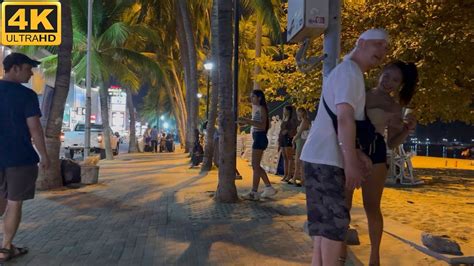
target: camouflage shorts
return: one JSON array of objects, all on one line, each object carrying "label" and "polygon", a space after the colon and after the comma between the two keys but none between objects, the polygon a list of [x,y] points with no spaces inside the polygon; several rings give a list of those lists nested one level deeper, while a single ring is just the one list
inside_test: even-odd
[{"label": "camouflage shorts", "polygon": [[345,177],[343,169],[334,166],[304,162],[304,167],[306,194],[309,234],[312,236],[321,236],[336,241],[344,241],[349,227],[350,219],[350,213],[345,201]]}]

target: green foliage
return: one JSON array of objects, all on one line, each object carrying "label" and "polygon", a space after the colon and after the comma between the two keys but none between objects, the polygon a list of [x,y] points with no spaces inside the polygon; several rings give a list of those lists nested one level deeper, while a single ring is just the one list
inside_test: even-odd
[{"label": "green foliage", "polygon": [[[447,122],[458,120],[470,123],[474,123],[474,112],[472,106],[474,78],[474,57],[468,55],[474,48],[474,26],[474,4],[470,1],[451,1],[407,0],[399,2],[384,0],[386,1],[371,1],[364,5],[345,5],[343,12],[343,32],[342,36],[344,51],[349,51],[354,44],[358,34],[366,29],[374,27],[382,27],[389,31],[392,42],[387,61],[397,59],[416,63],[419,70],[419,82],[418,91],[413,100],[413,104],[421,123],[429,123],[439,119]],[[375,85],[379,71],[372,71],[368,77],[368,84]]]},{"label": "green foliage", "polygon": [[321,66],[317,67],[312,71],[308,73],[303,73],[297,70],[294,55],[298,49],[298,45],[284,45],[285,52],[283,60],[275,60],[275,57],[279,57],[277,53],[275,56],[267,55],[262,56],[257,62],[262,68],[261,73],[257,76],[257,80],[261,83],[269,100],[280,101],[285,100],[288,96],[291,97],[290,102],[298,107],[304,107],[312,111],[316,108],[315,104],[319,99],[321,88]]},{"label": "green foliage", "polygon": [[[474,57],[469,55],[474,49],[474,4],[470,1],[444,1],[414,0],[396,1],[385,0],[381,1],[368,1],[364,4],[346,4],[342,11],[342,25],[341,50],[343,55],[353,48],[360,33],[370,28],[379,27],[387,29],[392,40],[387,62],[397,59],[415,63],[419,71],[419,82],[418,91],[412,102],[420,123],[425,124],[438,120],[447,122],[458,120],[468,123],[474,123],[473,99],[474,71]],[[297,48],[292,45],[284,45],[284,60],[275,60],[282,57],[268,52],[257,62],[262,68],[262,73],[256,78],[262,82],[267,94],[271,100],[283,100],[282,92],[287,94],[297,106],[303,106],[314,109],[319,98],[321,87],[320,66],[311,73],[305,74],[295,71],[296,63],[294,58]],[[376,69],[368,73],[366,85],[374,87],[381,69]],[[320,55],[322,51],[322,41],[318,39],[313,41],[313,48],[309,55]]]},{"label": "green foliage", "polygon": [[[93,29],[91,51],[91,75],[93,83],[98,84],[102,81],[112,78],[117,79],[122,85],[130,88],[135,91],[140,87],[142,80],[139,75],[147,74],[147,76],[161,76],[161,70],[154,60],[148,57],[146,53],[140,51],[140,47],[133,47],[133,44],[143,42],[156,36],[156,33],[143,25],[132,24],[125,19],[127,14],[133,6],[132,1],[124,1],[117,0],[113,1],[94,1],[93,11]],[[87,30],[87,1],[73,0],[72,4],[73,36],[73,49],[72,53],[73,69],[75,76],[78,81],[84,78],[86,74]],[[50,74],[55,73],[57,62],[57,55],[52,55],[42,59],[46,74]]]},{"label": "green foliage", "polygon": [[159,122],[160,116],[163,115],[167,117],[171,117],[171,109],[172,111],[171,103],[168,96],[165,90],[157,86],[157,84],[152,84],[149,89],[144,99],[143,105],[139,109],[140,114],[142,121],[146,121],[150,124],[158,126]]}]

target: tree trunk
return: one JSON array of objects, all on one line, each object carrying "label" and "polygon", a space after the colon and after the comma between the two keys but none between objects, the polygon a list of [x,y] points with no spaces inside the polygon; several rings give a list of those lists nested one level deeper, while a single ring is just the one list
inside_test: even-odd
[{"label": "tree trunk", "polygon": [[[256,34],[255,45],[255,57],[256,59],[261,57],[262,41],[262,34],[263,24],[262,19],[257,16]],[[257,81],[257,76],[260,72],[260,67],[256,64],[254,68],[254,84],[253,89],[255,90],[259,90],[261,89],[260,85]]]},{"label": "tree trunk", "polygon": [[[188,118],[189,121],[188,126],[191,128],[187,130],[193,132],[198,128],[198,101],[196,96],[198,91],[198,84],[197,61],[197,52],[195,46],[195,41],[194,34],[189,14],[187,0],[179,0],[178,2],[182,20],[187,46],[189,69],[189,98],[186,99],[189,105]],[[194,142],[194,134],[190,135],[191,146]]]},{"label": "tree trunk", "polygon": [[104,142],[106,157],[105,159],[109,160],[113,160],[113,154],[111,144],[111,131],[109,121],[109,113],[108,98],[108,94],[109,82],[106,82],[102,81],[100,85],[101,85],[99,89],[100,101],[101,114],[103,131],[102,133],[103,135],[102,141]]},{"label": "tree trunk", "polygon": [[129,141],[129,147],[128,152],[130,153],[134,153],[138,152],[137,142],[136,135],[136,128],[135,126],[136,122],[134,106],[133,102],[132,93],[130,89],[126,89],[127,97],[127,106],[129,113],[130,120]]},{"label": "tree trunk", "polygon": [[61,147],[60,137],[66,100],[68,95],[70,83],[72,58],[72,26],[70,1],[61,0],[62,8],[62,13],[61,17],[62,21],[62,40],[58,50],[58,63],[56,73],[56,77],[52,104],[49,117],[46,124],[45,133],[46,148],[51,162],[50,168],[44,172],[41,169],[37,181],[37,189],[47,189],[56,188],[62,186],[62,180],[60,168],[60,145]]},{"label": "tree trunk", "polygon": [[176,8],[177,34],[178,39],[180,55],[180,59],[183,69],[184,74],[185,94],[185,108],[187,115],[186,121],[186,125],[185,148],[186,153],[191,151],[193,142],[193,138],[194,136],[189,115],[190,114],[192,97],[191,96],[190,74],[189,65],[189,55],[187,51],[188,47],[184,30],[182,15],[179,7],[177,5]]},{"label": "tree trunk", "polygon": [[[201,171],[210,171],[212,167],[213,158],[214,152],[214,134],[216,129],[215,126],[217,116],[218,106],[218,101],[219,89],[217,85],[219,80],[217,65],[211,71],[211,76],[212,82],[211,91],[210,100],[210,104],[209,117],[207,127],[207,132],[205,149],[203,162],[202,166]],[[214,1],[212,8],[211,21],[211,54],[212,62],[217,63],[218,35],[217,12],[217,5]]]},{"label": "tree trunk", "polygon": [[172,87],[175,97],[176,97],[178,106],[179,112],[178,116],[180,116],[180,125],[178,129],[178,130],[180,137],[180,143],[184,145],[186,141],[186,133],[187,127],[186,123],[188,114],[187,111],[186,104],[184,99],[183,90],[181,85],[181,81],[178,76],[176,72],[176,69],[173,61],[169,64],[171,65],[170,71],[172,72],[175,82],[175,86]]},{"label": "tree trunk", "polygon": [[218,61],[219,81],[219,167],[219,178],[218,185],[215,196],[215,199],[220,202],[231,203],[238,200],[235,182],[236,171],[235,167],[236,155],[236,146],[235,139],[236,135],[234,117],[232,108],[233,104],[232,77],[232,66],[231,68],[233,47],[232,24],[232,1],[226,0],[217,0],[218,8]]},{"label": "tree trunk", "polygon": [[177,94],[177,89],[171,83],[168,77],[166,76],[164,77],[165,87],[169,96],[171,104],[172,102],[173,114],[174,115],[176,122],[178,131],[178,135],[183,142],[184,138],[184,122],[183,118],[184,118],[182,114],[186,111],[180,108],[182,108],[180,104],[179,96]]}]

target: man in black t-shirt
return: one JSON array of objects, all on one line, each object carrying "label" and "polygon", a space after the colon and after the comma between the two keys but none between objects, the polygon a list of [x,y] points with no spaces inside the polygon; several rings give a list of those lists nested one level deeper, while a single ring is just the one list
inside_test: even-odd
[{"label": "man in black t-shirt", "polygon": [[[31,59],[25,55],[18,53],[13,53],[4,58],[3,64],[5,72],[4,77],[0,82],[0,215],[3,215],[3,244],[0,250],[0,263],[4,262],[27,253],[28,249],[14,246],[12,242],[21,220],[22,204],[24,200],[33,199],[35,192],[35,185],[38,174],[38,163],[43,170],[47,169],[50,163],[46,150],[43,131],[40,121],[41,112],[39,108],[38,98],[35,92],[20,83],[27,83],[33,74],[31,69],[38,66],[40,62]],[[38,152],[39,156],[33,147],[32,140]]]}]

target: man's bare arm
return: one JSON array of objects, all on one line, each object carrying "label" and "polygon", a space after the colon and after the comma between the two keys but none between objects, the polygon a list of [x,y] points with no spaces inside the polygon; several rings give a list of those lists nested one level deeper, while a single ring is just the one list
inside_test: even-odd
[{"label": "man's bare arm", "polygon": [[30,134],[33,140],[35,146],[40,155],[41,159],[40,163],[43,168],[48,168],[49,166],[49,158],[46,149],[44,136],[42,127],[40,121],[39,116],[34,116],[32,117],[28,117],[27,119],[27,123]]},{"label": "man's bare arm", "polygon": [[354,116],[354,110],[351,105],[346,103],[337,104],[336,108],[338,127],[338,137],[339,145],[343,155],[345,175],[346,175],[346,188],[351,189],[359,188],[361,184],[364,174],[361,168],[361,163],[358,158],[358,154],[355,147],[356,129],[355,121]]}]

